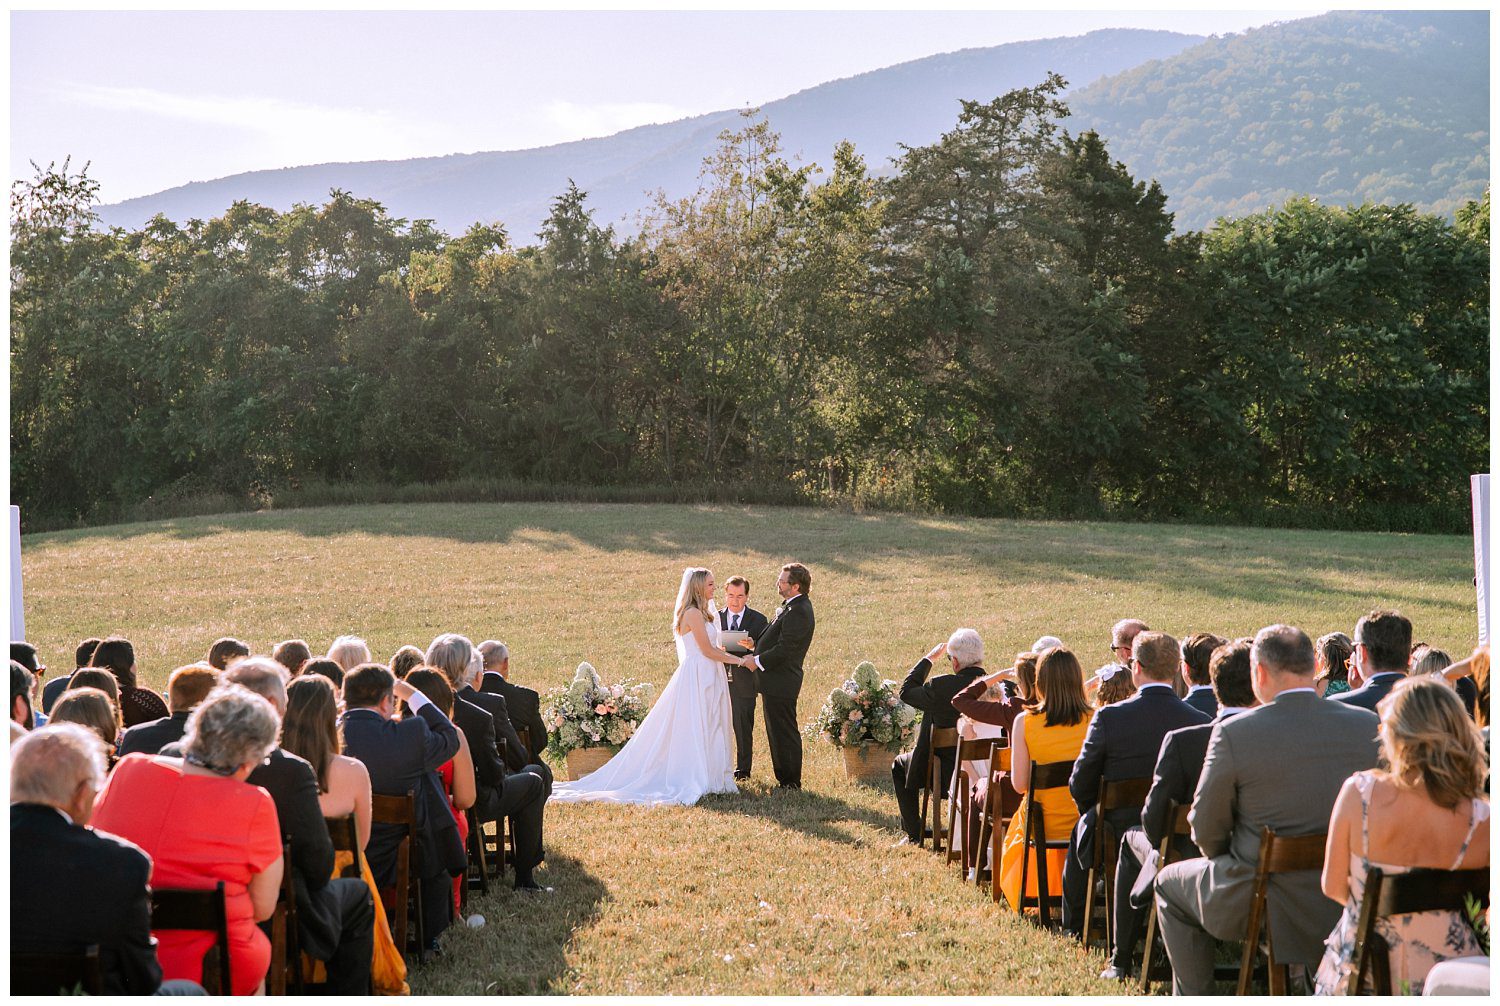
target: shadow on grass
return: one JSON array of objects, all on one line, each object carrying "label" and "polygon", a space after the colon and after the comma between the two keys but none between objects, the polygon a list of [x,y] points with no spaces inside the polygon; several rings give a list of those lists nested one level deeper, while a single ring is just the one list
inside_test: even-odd
[{"label": "shadow on grass", "polygon": [[883,788],[890,801],[890,812],[879,811],[847,802],[836,795],[804,789],[792,790],[778,788],[742,790],[739,794],[709,796],[700,801],[697,806],[715,813],[761,819],[817,839],[841,844],[861,846],[869,844],[866,838],[850,831],[845,825],[854,822],[895,834],[899,832],[900,823],[893,794],[888,783]]},{"label": "shadow on grass", "polygon": [[538,881],[553,888],[552,893],[523,893],[512,890],[513,873],[492,881],[489,895],[471,892],[467,912],[484,916],[487,924],[475,930],[458,920],[442,938],[444,956],[413,970],[409,978],[413,995],[453,995],[460,994],[527,995],[568,993],[577,980],[567,961],[567,949],[575,933],[594,922],[609,891],[578,859],[549,852],[544,869],[537,873]]}]

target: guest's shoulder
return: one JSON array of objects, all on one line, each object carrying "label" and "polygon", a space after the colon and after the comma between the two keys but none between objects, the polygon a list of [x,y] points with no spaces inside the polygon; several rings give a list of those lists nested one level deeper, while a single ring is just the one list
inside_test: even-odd
[{"label": "guest's shoulder", "polygon": [[86,828],[76,829],[87,837],[83,840],[94,847],[91,854],[98,861],[108,861],[112,869],[130,877],[140,875],[142,884],[149,877],[152,861],[146,852],[130,840],[106,831]]}]

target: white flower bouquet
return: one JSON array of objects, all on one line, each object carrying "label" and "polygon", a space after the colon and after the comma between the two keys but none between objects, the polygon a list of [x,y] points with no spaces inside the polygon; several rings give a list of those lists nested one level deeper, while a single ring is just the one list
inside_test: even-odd
[{"label": "white flower bouquet", "polygon": [[860,748],[878,746],[893,752],[902,750],[914,736],[918,712],[899,700],[896,681],[881,678],[873,663],[866,661],[857,666],[852,677],[839,688],[831,692],[809,729],[810,733],[826,735],[833,745],[840,748]]},{"label": "white flower bouquet", "polygon": [[549,692],[543,718],[552,730],[547,754],[560,762],[573,750],[602,747],[617,751],[634,732],[649,708],[652,688],[649,684],[626,681],[606,683],[590,663],[582,662],[568,686]]}]

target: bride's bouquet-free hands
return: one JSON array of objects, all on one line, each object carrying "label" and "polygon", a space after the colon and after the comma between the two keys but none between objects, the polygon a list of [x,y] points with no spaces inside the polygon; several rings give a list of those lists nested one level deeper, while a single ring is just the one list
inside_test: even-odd
[{"label": "bride's bouquet-free hands", "polygon": [[569,685],[550,692],[547,697],[548,706],[543,716],[552,729],[547,754],[560,762],[570,751],[590,747],[608,747],[615,751],[626,742],[646,715],[650,705],[652,689],[650,684],[623,680],[613,683],[606,682],[589,662],[582,662]]},{"label": "bride's bouquet-free hands", "polygon": [[836,747],[845,748],[877,745],[894,752],[902,750],[914,737],[918,711],[900,701],[895,680],[881,678],[873,663],[865,660],[857,666],[852,677],[839,688],[832,691],[810,727],[808,732],[825,735]]}]

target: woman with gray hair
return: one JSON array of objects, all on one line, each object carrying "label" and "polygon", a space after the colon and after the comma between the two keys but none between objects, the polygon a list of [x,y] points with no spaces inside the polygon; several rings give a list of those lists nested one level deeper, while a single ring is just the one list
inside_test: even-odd
[{"label": "woman with gray hair", "polygon": [[[281,832],[275,805],[264,789],[246,784],[245,780],[276,746],[280,723],[272,703],[238,684],[220,684],[195,709],[186,723],[182,759],[131,753],[120,762],[98,799],[94,826],[134,842],[154,860],[151,881],[154,887],[209,889],[224,881],[230,935],[232,995],[250,995],[261,991],[270,961],[270,944],[255,922],[268,919],[274,910],[284,869]],[[213,934],[187,931],[158,931],[158,955],[165,977],[201,980],[203,955],[213,943]]]},{"label": "woman with gray hair", "polygon": [[338,663],[345,673],[362,664],[373,661],[372,654],[365,640],[355,635],[341,635],[334,640],[325,657]]}]

